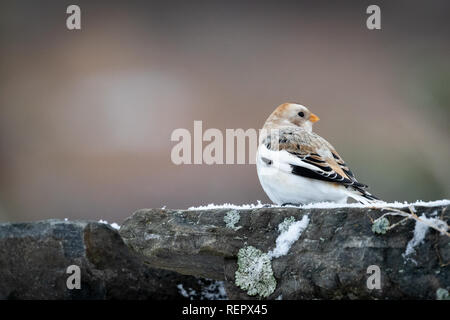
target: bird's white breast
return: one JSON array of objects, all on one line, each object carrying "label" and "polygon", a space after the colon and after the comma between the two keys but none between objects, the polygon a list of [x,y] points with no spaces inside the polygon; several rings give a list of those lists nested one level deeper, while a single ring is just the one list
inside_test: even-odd
[{"label": "bird's white breast", "polygon": [[[345,202],[348,196],[344,187],[333,183],[299,176],[291,173],[291,167],[284,154],[284,152],[268,150],[264,144],[261,144],[258,149],[256,162],[258,177],[263,188],[266,193],[271,200],[278,205],[290,203],[291,204],[301,204],[326,201],[341,202]],[[262,156],[272,162],[268,164],[262,160]]]}]

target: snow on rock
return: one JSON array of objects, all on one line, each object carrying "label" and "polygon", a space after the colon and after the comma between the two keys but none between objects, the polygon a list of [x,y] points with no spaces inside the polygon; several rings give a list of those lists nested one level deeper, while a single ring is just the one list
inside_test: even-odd
[{"label": "snow on rock", "polygon": [[[403,255],[405,258],[415,252],[415,247],[419,245],[423,242],[429,227],[425,224],[421,222],[417,221],[416,222],[413,237],[408,243],[406,249],[406,250]],[[419,217],[425,220],[427,216],[423,215]]]},{"label": "snow on rock", "polygon": [[[418,218],[425,222],[416,221],[415,227],[414,229],[413,238],[409,241],[407,245],[406,250],[403,254],[403,257],[406,258],[411,254],[415,253],[415,248],[423,242],[425,238],[427,232],[429,228],[429,224],[442,231],[440,232],[445,232],[448,230],[448,226],[445,221],[443,221],[437,218],[431,217],[427,217],[424,213]],[[436,210],[433,215],[435,216],[438,212]],[[427,224],[423,222],[429,223]]]},{"label": "snow on rock", "polygon": [[202,288],[200,296],[200,300],[228,300],[227,295],[226,293],[224,281],[212,281],[209,285],[205,285],[200,279],[198,284],[202,285]]},{"label": "snow on rock", "polygon": [[117,230],[121,229],[120,228],[120,224],[119,226],[118,224],[114,222],[110,224],[108,222],[108,221],[100,219],[98,222],[104,224],[109,224],[111,227]]},{"label": "snow on rock", "polygon": [[250,204],[236,205],[228,203],[227,203],[220,205],[212,204],[212,203],[205,206],[189,207],[188,210],[200,210],[221,209],[250,209],[261,208],[265,206],[259,201],[257,201],[257,204]]},{"label": "snow on rock", "polygon": [[178,292],[182,296],[191,300],[227,300],[228,298],[225,289],[224,282],[215,280],[207,279],[198,279],[196,287],[198,288],[198,291],[188,286],[186,290],[182,283],[177,284]]},{"label": "snow on rock", "polygon": [[[450,199],[442,199],[444,200],[428,201],[428,202],[419,200],[412,203],[395,201],[390,203],[381,201],[371,204],[349,203],[345,204],[330,202],[322,202],[293,206],[288,205],[285,207],[293,207],[303,209],[323,209],[346,208],[383,208],[387,207],[396,208],[404,208],[410,206],[418,206],[429,207],[450,205]],[[248,204],[238,205],[227,203],[221,205],[211,204],[203,206],[191,207],[187,210],[199,210],[222,209],[233,209],[240,210],[261,208],[265,207],[272,208],[280,207],[272,204],[263,204],[259,201],[255,204]]]},{"label": "snow on rock", "polygon": [[193,290],[188,293],[185,289],[184,290],[183,284],[178,284],[177,287],[179,292],[183,297],[190,298],[191,300],[193,299],[193,295],[195,295],[195,291],[193,291]]},{"label": "snow on rock", "polygon": [[120,228],[120,224],[119,226],[118,224],[114,222],[110,224],[112,228],[113,228],[117,230],[121,229]]},{"label": "snow on rock", "polygon": [[[309,215],[304,215],[301,220],[294,222],[288,218],[279,225],[279,230],[282,231],[276,240],[276,247],[268,253],[270,258],[277,258],[281,256],[286,255],[294,242],[298,240],[302,233],[307,227],[309,223]],[[290,222],[289,226],[286,231],[286,222]]]}]

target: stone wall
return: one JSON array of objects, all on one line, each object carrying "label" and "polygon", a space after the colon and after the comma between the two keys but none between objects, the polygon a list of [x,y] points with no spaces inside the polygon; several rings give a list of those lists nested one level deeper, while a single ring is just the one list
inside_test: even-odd
[{"label": "stone wall", "polygon": [[[250,209],[222,208],[198,210],[178,210],[152,209],[140,210],[124,221],[119,231],[106,224],[96,222],[51,220],[26,223],[0,223],[0,299],[222,299],[227,298],[235,299],[435,299],[437,291],[442,299],[450,288],[450,236],[427,226],[431,225],[445,231],[450,214],[448,209],[449,203],[432,206],[414,206],[413,216],[407,207],[401,209],[403,213],[385,208],[349,207],[304,209],[291,207],[261,207]],[[67,269],[71,264],[80,267],[81,289],[69,289],[66,284],[71,274]],[[418,217],[427,224],[417,222],[414,217]]]}]

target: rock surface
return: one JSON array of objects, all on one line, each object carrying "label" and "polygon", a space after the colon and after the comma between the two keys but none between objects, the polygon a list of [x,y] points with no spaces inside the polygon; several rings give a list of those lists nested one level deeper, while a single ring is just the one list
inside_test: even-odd
[{"label": "rock surface", "polygon": [[[389,215],[382,219],[377,218],[389,211],[372,208],[321,208],[304,209],[289,207],[265,207],[250,209],[167,210],[163,209],[139,210],[123,223],[119,232],[107,224],[88,221],[49,220],[26,223],[0,223],[0,299],[222,299],[227,297],[233,299],[383,299],[433,299],[446,296],[450,287],[450,238],[414,220]],[[447,204],[431,207],[415,207],[416,214],[431,221],[438,218],[448,223],[450,215]],[[81,273],[81,289],[67,289],[67,268],[71,265],[79,265]],[[373,266],[380,267],[380,289],[367,287],[368,280],[373,284]]]},{"label": "rock surface", "polygon": [[[187,275],[224,280],[229,298],[240,299],[254,299],[258,296],[250,296],[246,293],[266,292],[269,299],[435,299],[438,288],[450,289],[449,263],[450,259],[450,238],[432,229],[427,230],[424,241],[420,242],[420,232],[427,229],[416,227],[415,220],[409,219],[382,234],[372,231],[373,221],[388,211],[382,209],[350,207],[345,208],[309,209],[269,207],[243,210],[230,209],[184,210],[149,209],[137,211],[122,224],[120,233],[126,244],[141,255],[147,264],[155,268],[168,270]],[[417,215],[436,216],[448,223],[450,212],[448,205],[431,207],[415,207]],[[380,282],[381,288],[368,289],[367,282],[373,271],[368,274],[368,268],[373,265],[378,266],[381,274]],[[310,220],[297,241],[292,235],[295,230],[289,228],[289,223],[301,220],[306,214]],[[276,257],[271,252],[275,247],[280,233],[279,224],[281,229],[290,230],[291,234],[285,233],[279,242],[289,249],[287,254]],[[386,216],[391,226],[404,218],[399,216]],[[408,256],[404,254],[409,243],[412,248]],[[236,273],[241,277],[246,274],[249,279],[235,279]],[[412,242],[415,227],[417,243]],[[255,261],[249,270],[248,261]],[[239,266],[247,269],[236,272]],[[387,226],[380,224],[381,231]],[[257,277],[264,272],[264,277]]]},{"label": "rock surface", "polygon": [[[106,224],[86,221],[73,221],[48,220],[31,223],[8,223],[0,224],[0,299],[185,299],[189,293],[195,298],[200,298],[200,292],[211,285],[211,281],[198,279],[191,276],[180,275],[175,272],[148,267],[139,257],[126,246],[117,231]],[[72,273],[66,272],[69,265],[76,265],[80,267],[81,275],[81,288],[69,290],[66,284],[68,278]],[[182,292],[181,288],[189,292]],[[185,286],[180,288],[180,284]]]}]

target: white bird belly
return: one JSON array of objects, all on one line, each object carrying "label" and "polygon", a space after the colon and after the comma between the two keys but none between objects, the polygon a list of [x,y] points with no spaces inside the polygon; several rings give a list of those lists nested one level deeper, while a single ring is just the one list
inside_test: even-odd
[{"label": "white bird belly", "polygon": [[275,203],[279,205],[284,204],[302,204],[327,201],[338,202],[346,202],[348,196],[344,187],[336,184],[300,176],[273,165],[269,165],[262,161],[259,155],[257,157],[257,171],[260,182],[264,190],[270,199]]}]

